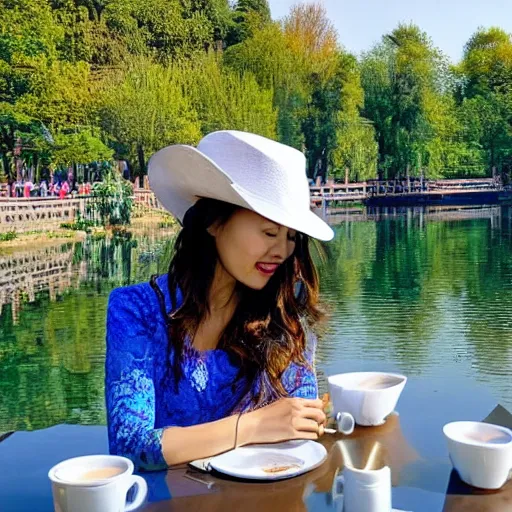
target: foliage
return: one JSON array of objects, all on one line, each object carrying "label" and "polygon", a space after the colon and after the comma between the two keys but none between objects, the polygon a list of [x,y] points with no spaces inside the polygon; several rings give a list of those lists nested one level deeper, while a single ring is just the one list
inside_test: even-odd
[{"label": "foliage", "polygon": [[272,20],[268,0],[17,0],[0,0],[0,176],[10,180],[23,165],[34,168],[36,177],[60,167],[121,158],[128,160],[136,175],[145,175],[148,158],[161,147],[173,143],[195,144],[208,131],[229,128],[252,131],[271,137],[306,152],[309,176],[344,178],[347,168],[350,179],[361,180],[379,175],[390,177],[419,174],[429,177],[479,176],[511,171],[512,40],[509,34],[496,27],[477,30],[466,43],[462,61],[453,66],[418,26],[401,24],[359,60],[342,49],[334,26],[321,2],[297,3],[282,20]]},{"label": "foliage", "polygon": [[226,67],[215,54],[210,53],[205,56],[173,70],[173,76],[182,76],[185,83],[185,89],[200,123],[201,133],[205,134],[215,130],[232,129],[253,132],[271,138],[276,138],[276,125],[277,113],[273,104],[273,91],[271,87],[265,88],[259,86],[253,74],[249,72],[241,73]]},{"label": "foliage", "polygon": [[92,228],[95,226],[95,222],[87,219],[83,219],[78,212],[77,219],[72,223],[61,223],[60,228],[67,229],[75,231],[83,231],[90,234]]},{"label": "foliage", "polygon": [[17,238],[17,233],[14,231],[7,231],[9,232],[1,233],[0,234],[0,242],[3,241],[9,241],[13,240]]},{"label": "foliage", "polygon": [[105,176],[103,181],[94,183],[92,191],[92,200],[87,203],[89,209],[89,213],[95,219],[97,215],[100,221],[103,226],[110,225],[129,224],[131,219],[131,212],[133,204],[131,184],[114,172],[110,172]]},{"label": "foliage", "polygon": [[270,8],[267,0],[237,0],[232,17],[232,23],[230,29],[227,34],[226,42],[228,46],[234,45],[242,42],[252,36],[255,30],[263,27],[271,21],[271,17]]},{"label": "foliage", "polygon": [[118,140],[122,141],[130,147],[131,151],[130,155],[138,160],[140,174],[144,174],[147,155],[166,145],[174,143],[197,144],[201,134],[196,112],[192,108],[190,98],[185,95],[182,87],[184,80],[182,68],[178,65],[164,66],[141,56],[129,62],[124,72],[110,74],[102,85],[99,107],[100,122],[104,130]]},{"label": "foliage", "polygon": [[94,136],[87,130],[74,133],[58,133],[55,137],[55,147],[53,151],[53,162],[58,166],[68,166],[74,163],[85,163],[110,160],[113,155],[113,150],[108,147],[98,138]]}]

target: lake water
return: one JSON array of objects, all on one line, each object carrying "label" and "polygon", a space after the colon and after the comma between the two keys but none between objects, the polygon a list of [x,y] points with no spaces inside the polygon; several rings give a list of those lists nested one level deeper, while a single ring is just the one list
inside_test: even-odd
[{"label": "lake water", "polygon": [[[509,208],[496,208],[438,213],[415,210],[337,218],[336,239],[318,253],[323,300],[330,314],[323,327],[317,355],[321,390],[325,391],[325,373],[380,368],[400,371],[412,376],[441,377],[445,383],[464,377],[488,388],[497,402],[512,408],[512,212]],[[114,287],[146,280],[153,274],[165,272],[172,248],[170,232],[153,228],[137,234],[130,239],[92,240],[49,248],[40,248],[14,255],[0,254],[0,431],[37,429],[61,423],[101,424],[105,422],[103,395],[105,314],[108,294]]]}]

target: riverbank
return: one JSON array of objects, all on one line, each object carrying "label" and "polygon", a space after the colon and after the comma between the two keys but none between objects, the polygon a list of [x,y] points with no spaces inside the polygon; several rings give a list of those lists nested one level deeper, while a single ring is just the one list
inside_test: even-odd
[{"label": "riverbank", "polygon": [[139,210],[135,214],[130,225],[124,226],[112,226],[105,228],[97,226],[91,227],[76,225],[64,224],[59,227],[48,230],[36,230],[18,233],[14,231],[0,234],[0,255],[13,254],[17,252],[56,246],[71,242],[71,243],[83,241],[89,235],[95,238],[105,238],[127,233],[134,235],[142,235],[147,232],[154,232],[155,228],[172,235],[177,230],[179,226],[175,219],[165,212],[158,212],[153,210],[143,211]]}]

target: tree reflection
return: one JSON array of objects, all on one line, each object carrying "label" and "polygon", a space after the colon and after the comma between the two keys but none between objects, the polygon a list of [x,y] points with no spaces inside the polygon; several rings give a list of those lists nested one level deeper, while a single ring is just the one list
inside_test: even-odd
[{"label": "tree reflection", "polygon": [[[27,295],[16,306],[12,302],[4,305],[0,320],[0,397],[0,431],[35,429],[61,423],[100,424],[105,422],[103,399],[105,318],[108,294],[115,287],[149,279],[151,273],[162,271],[159,261],[171,243],[167,234],[156,232],[141,236],[137,240],[119,238],[96,240],[89,238],[84,242],[62,248],[37,251],[23,256],[25,260],[34,262],[33,267],[27,266],[24,270],[36,276],[42,267],[56,269],[31,297]],[[66,265],[54,266],[57,258],[65,258]],[[66,280],[59,273],[65,268]],[[16,315],[11,314],[14,306],[18,308]]]},{"label": "tree reflection", "polygon": [[[512,215],[508,208],[481,211],[475,218],[463,219],[431,214],[410,214],[361,222],[345,222],[336,227],[335,239],[324,247],[315,246],[313,252],[319,266],[322,295],[330,310],[327,331],[319,343],[319,375],[324,364],[344,360],[375,361],[397,365],[407,374],[433,372],[438,368],[454,372],[465,371],[470,377],[488,381],[501,397],[511,396],[512,388],[508,378],[512,355],[512,322],[509,314],[512,304]],[[108,295],[114,287],[147,280],[153,274],[166,272],[174,243],[168,233],[154,229],[137,235],[69,244],[56,249],[42,249],[16,259],[23,262],[23,279],[16,277],[12,283],[22,283],[12,294],[2,293],[4,303],[0,318],[0,431],[41,428],[60,423],[100,424],[105,422],[103,397],[105,317]],[[0,269],[13,268],[12,263],[0,257]]]},{"label": "tree reflection", "polygon": [[[377,222],[347,222],[339,226],[332,248],[332,260],[321,269],[324,296],[333,307],[329,335],[324,339],[320,352],[323,361],[347,358],[380,360],[384,358],[402,367],[404,371],[421,373],[436,364],[448,366],[452,371],[460,371],[455,365],[459,356],[465,358],[470,378],[475,377],[493,382],[492,375],[505,375],[510,372],[512,349],[512,324],[508,312],[512,304],[512,223],[510,209],[483,210],[472,218],[460,220],[458,211],[453,215],[406,215],[384,219]],[[502,381],[496,386],[500,395],[511,388]]]}]

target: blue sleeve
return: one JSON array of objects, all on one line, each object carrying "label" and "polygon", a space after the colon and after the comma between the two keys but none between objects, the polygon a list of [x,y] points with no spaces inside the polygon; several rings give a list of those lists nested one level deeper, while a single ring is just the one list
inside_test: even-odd
[{"label": "blue sleeve", "polygon": [[318,398],[318,387],[315,369],[315,356],[317,340],[315,335],[308,329],[306,332],[306,349],[304,355],[306,361],[306,365],[300,365],[296,363],[291,363],[282,376],[281,380],[285,389],[288,393],[290,397],[297,397],[310,399],[314,399]]},{"label": "blue sleeve", "polygon": [[125,456],[132,460],[136,468],[147,470],[163,469],[167,467],[162,452],[161,440],[163,429],[155,429],[155,388],[153,378],[151,343],[152,332],[146,321],[150,316],[146,294],[140,285],[115,290],[110,294],[107,312],[105,390],[110,453]]}]

